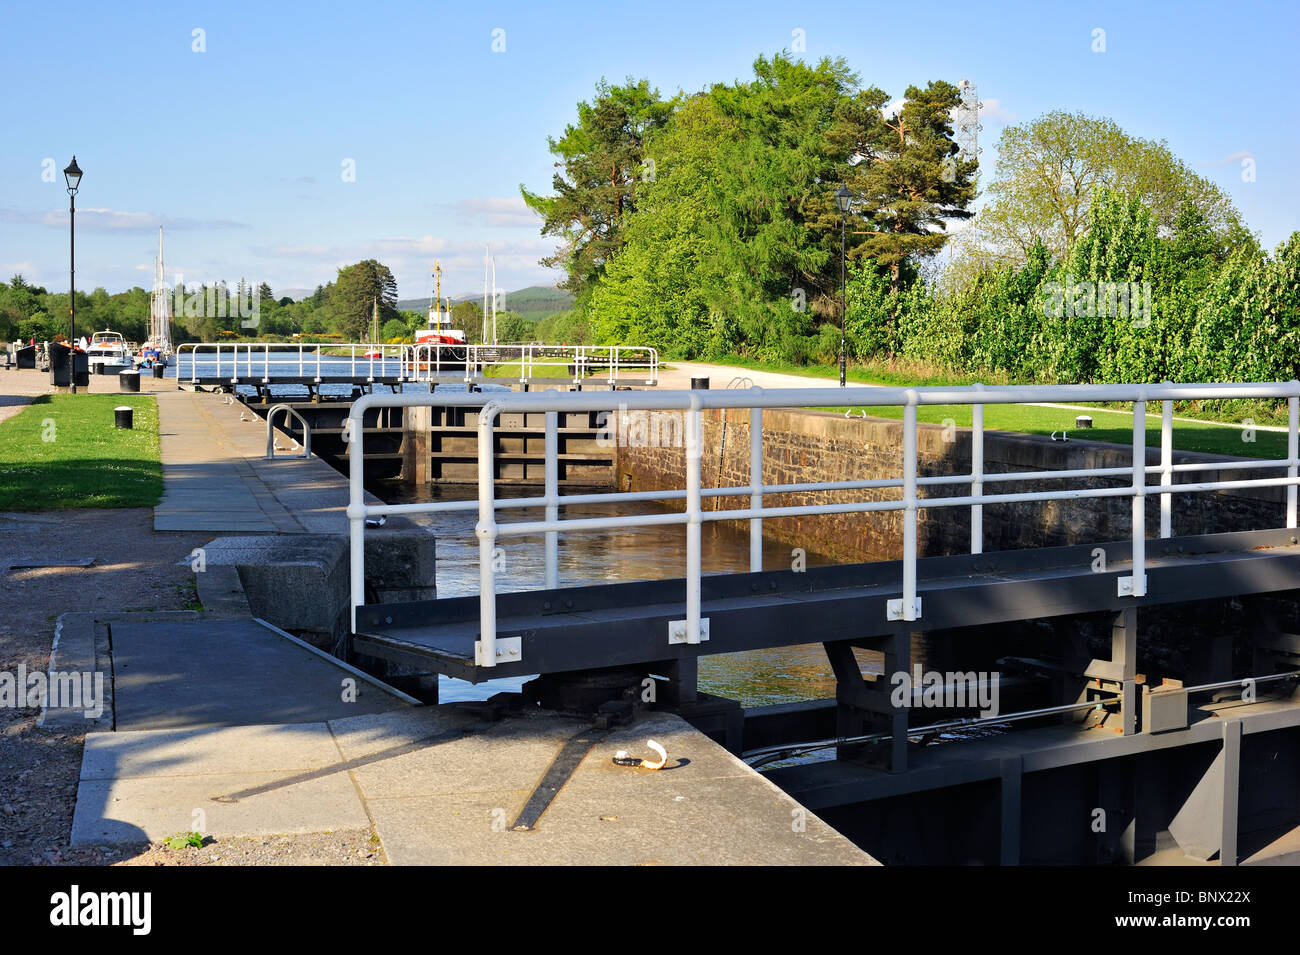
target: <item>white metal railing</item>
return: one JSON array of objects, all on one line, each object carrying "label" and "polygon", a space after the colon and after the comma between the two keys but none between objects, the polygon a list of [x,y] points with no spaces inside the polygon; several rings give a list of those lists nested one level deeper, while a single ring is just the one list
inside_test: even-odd
[{"label": "white metal railing", "polygon": [[[706,521],[749,520],[751,572],[762,571],[762,521],[770,517],[886,511],[903,511],[901,597],[887,602],[889,620],[920,620],[923,610],[917,592],[917,513],[921,508],[970,507],[971,554],[983,551],[982,509],[984,505],[1129,496],[1132,503],[1132,573],[1117,580],[1119,596],[1145,596],[1146,495],[1160,494],[1160,537],[1171,537],[1172,494],[1285,485],[1285,527],[1296,528],[1300,457],[1300,381],[1285,383],[880,388],[871,390],[870,403],[903,407],[902,478],[767,485],[762,481],[764,408],[843,407],[846,393],[839,388],[775,389],[752,388],[709,391],[539,392],[493,396],[478,394],[370,394],[353,403],[349,420],[352,628],[364,593],[364,533],[367,516],[478,510],[476,532],[480,545],[480,632],[475,661],[486,668],[497,664],[495,547],[501,537],[539,534],[544,536],[546,588],[558,587],[558,534],[665,524],[686,525],[686,619],[677,627],[682,643],[701,643],[701,524]],[[478,407],[478,501],[369,505],[364,500],[362,415],[372,406],[433,406]],[[558,414],[564,412],[623,413],[628,410],[685,413],[686,487],[677,490],[560,495],[557,478]],[[1121,467],[994,473],[984,473],[984,405],[1042,402],[1133,402],[1132,465]],[[1280,459],[1173,464],[1172,407],[1175,400],[1288,399],[1287,457]],[[494,422],[504,412],[545,412],[545,489],[542,497],[496,499],[494,481]],[[972,405],[972,464],[970,473],[917,477],[917,410],[921,405]],[[750,480],[746,486],[707,488],[701,487],[700,438],[703,409],[749,409]],[[900,489],[901,498],[773,507],[763,505],[764,494],[849,490]],[[686,511],[641,515],[560,519],[560,506],[656,501],[686,501]],[[1124,486],[988,494],[987,485],[1013,482],[1131,477]],[[1173,484],[1177,472],[1285,469],[1286,477]],[[1146,407],[1149,401],[1162,401],[1160,464],[1146,465]],[[544,520],[498,523],[498,512],[544,505]],[[703,512],[702,497],[746,497],[749,506]],[[919,498],[918,488],[969,484],[970,494]],[[1148,485],[1148,475],[1157,475],[1158,484]]]},{"label": "white metal railing", "polygon": [[[584,345],[566,346],[535,343],[518,344],[474,345],[419,344],[411,347],[412,377],[417,381],[451,377],[460,373],[466,382],[493,377],[512,380],[524,384],[567,380],[576,385],[595,381],[613,386],[630,381],[652,385],[658,383],[659,361],[657,349],[646,346],[602,346]],[[563,374],[555,375],[554,370],[562,370]]]},{"label": "white metal railing", "polygon": [[460,379],[468,383],[486,379],[507,380],[525,384],[568,380],[574,384],[603,383],[613,388],[621,383],[658,384],[659,360],[657,349],[640,346],[565,346],[537,344],[475,345],[427,344],[407,345],[324,342],[257,343],[253,342],[182,343],[174,355],[178,382],[221,381],[233,384],[288,382],[314,384],[342,381],[434,382]]},{"label": "white metal railing", "polygon": [[294,457],[311,458],[311,437],[310,426],[306,418],[289,404],[281,403],[269,408],[266,417],[267,443],[265,459],[271,460],[275,459],[274,430],[273,421],[277,413],[283,412],[287,421],[290,416],[297,419],[303,431],[302,452]]},{"label": "white metal railing", "polygon": [[233,384],[255,382],[273,384],[280,380],[326,382],[330,380],[392,378],[407,378],[409,369],[409,346],[327,342],[264,343],[252,342],[185,343],[177,347],[174,357],[178,381],[194,382],[216,378],[226,380]]}]

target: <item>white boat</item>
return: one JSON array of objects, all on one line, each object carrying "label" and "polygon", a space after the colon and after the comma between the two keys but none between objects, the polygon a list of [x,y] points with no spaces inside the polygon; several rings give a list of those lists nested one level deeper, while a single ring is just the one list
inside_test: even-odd
[{"label": "white boat", "polygon": [[92,373],[111,374],[134,368],[134,358],[122,334],[114,331],[104,330],[94,333],[84,348],[88,361],[88,367]]}]

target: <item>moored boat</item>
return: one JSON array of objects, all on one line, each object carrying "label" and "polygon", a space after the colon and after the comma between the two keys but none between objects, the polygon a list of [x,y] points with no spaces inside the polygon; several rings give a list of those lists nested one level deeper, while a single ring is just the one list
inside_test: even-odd
[{"label": "moored boat", "polygon": [[[435,294],[430,303],[426,328],[417,330],[415,336],[417,362],[423,366],[429,363],[464,362],[468,354],[466,332],[456,327],[450,313],[450,300],[444,310],[441,294],[441,263],[435,262],[433,273],[435,277]],[[434,346],[423,349],[418,346]]]},{"label": "moored boat", "polygon": [[133,369],[135,365],[133,356],[122,334],[117,332],[105,329],[94,333],[90,341],[83,346],[88,360],[88,367],[92,373],[107,374],[115,374],[121,371]]}]

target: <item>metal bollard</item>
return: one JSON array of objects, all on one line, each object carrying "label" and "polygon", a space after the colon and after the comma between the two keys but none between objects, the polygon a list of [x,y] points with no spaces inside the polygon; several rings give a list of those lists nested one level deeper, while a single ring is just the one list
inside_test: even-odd
[{"label": "metal bollard", "polygon": [[115,427],[119,429],[133,429],[133,407],[129,406],[119,406],[114,408],[115,423]]}]

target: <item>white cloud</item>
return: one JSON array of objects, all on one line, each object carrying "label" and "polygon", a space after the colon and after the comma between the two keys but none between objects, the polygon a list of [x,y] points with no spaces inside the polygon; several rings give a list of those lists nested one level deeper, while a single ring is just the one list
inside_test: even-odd
[{"label": "white cloud", "polygon": [[[272,271],[291,272],[293,277],[271,276],[271,283],[306,287],[333,280],[338,268],[369,258],[376,258],[391,269],[398,281],[400,298],[415,298],[428,295],[431,282],[429,275],[435,260],[443,267],[443,294],[462,295],[481,288],[484,268],[484,244],[476,240],[452,239],[431,234],[422,236],[397,236],[343,246],[329,245],[286,245],[253,248],[252,253],[267,259],[293,260],[296,264],[290,269]],[[495,258],[498,286],[510,289],[535,284],[553,284],[563,277],[555,270],[547,270],[538,264],[538,260],[554,251],[554,241],[537,237],[510,241],[492,241],[492,253]]]},{"label": "white cloud", "polygon": [[1238,163],[1244,160],[1256,158],[1248,151],[1240,150],[1220,159],[1203,161],[1199,165],[1208,165],[1221,166]]},{"label": "white cloud", "polygon": [[450,204],[450,208],[455,212],[462,222],[476,226],[499,227],[537,228],[541,219],[526,205],[521,196],[514,197],[472,197]]},{"label": "white cloud", "polygon": [[1016,114],[1006,109],[998,98],[992,98],[981,101],[980,115],[981,119],[997,120],[1008,123],[1015,122],[1018,118]]},{"label": "white cloud", "polygon": [[[205,230],[250,228],[247,223],[224,220],[199,220],[183,218],[172,218],[146,213],[125,211],[102,208],[82,208],[77,210],[77,227],[89,231],[154,231],[160,227],[170,230]],[[68,227],[66,210],[59,210],[39,212],[0,208],[0,223],[38,225],[63,229]]]},{"label": "white cloud", "polygon": [[905,97],[900,97],[880,107],[882,115],[888,118],[893,116],[900,112],[905,102]]}]

